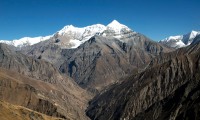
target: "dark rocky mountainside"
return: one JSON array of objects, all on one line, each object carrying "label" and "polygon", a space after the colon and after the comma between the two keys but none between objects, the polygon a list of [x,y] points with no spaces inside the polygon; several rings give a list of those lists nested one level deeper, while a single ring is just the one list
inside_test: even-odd
[{"label": "dark rocky mountainside", "polygon": [[196,120],[200,119],[200,110],[199,112],[200,104],[200,74],[199,70],[200,66],[200,44],[196,44],[185,48],[180,49],[167,55],[171,57],[163,56],[169,59],[161,61],[159,57],[153,60],[155,61],[159,59],[159,63],[153,63],[143,71],[137,74],[134,74],[128,78],[123,82],[119,84],[114,85],[99,95],[98,95],[91,101],[89,106],[87,110],[87,114],[91,119],[106,120],[126,119],[143,120],[175,120],[192,119]]},{"label": "dark rocky mountainside", "polygon": [[84,119],[82,120],[89,119],[85,115],[84,111],[87,106],[87,102],[90,98],[90,95],[84,90],[77,85],[71,78],[62,76],[56,68],[51,64],[42,60],[39,60],[28,57],[18,52],[13,51],[9,49],[7,45],[3,44],[0,44],[0,99],[9,103],[22,106],[47,115],[59,117],[69,119]]},{"label": "dark rocky mountainside", "polygon": [[22,51],[25,54],[37,58],[46,60],[50,62],[56,66],[62,73],[71,77],[83,88],[87,89],[93,92],[102,90],[105,87],[116,82],[122,78],[130,74],[130,71],[143,65],[144,65],[156,56],[161,54],[164,52],[168,52],[172,50],[162,46],[158,43],[152,41],[146,37],[138,33],[132,32],[127,32],[122,38],[118,39],[111,36],[107,36],[97,35],[93,37],[77,48],[75,49],[62,49],[53,42],[48,41],[34,45],[30,48]]},{"label": "dark rocky mountainside", "polygon": [[[93,89],[102,90],[104,87],[116,82],[122,78],[130,74],[131,70],[145,64],[150,60],[156,55],[160,54],[168,50],[158,44],[153,42],[149,40],[144,36],[136,34],[130,38],[126,38],[126,42],[119,41],[121,40],[111,38],[107,38],[100,36],[96,36],[92,38],[74,51],[73,55],[64,63],[60,66],[60,71],[67,72],[78,84],[84,88],[89,88]],[[67,51],[63,53],[67,53]]]},{"label": "dark rocky mountainside", "polygon": [[10,49],[9,48],[8,46],[4,44],[0,44],[0,67],[12,70],[12,71],[16,71],[25,75],[33,78],[42,80],[46,82],[53,83],[60,82],[62,78],[62,77],[55,67],[51,64],[43,60],[40,60],[34,59],[31,57],[29,57],[20,53],[21,52],[16,52]]}]

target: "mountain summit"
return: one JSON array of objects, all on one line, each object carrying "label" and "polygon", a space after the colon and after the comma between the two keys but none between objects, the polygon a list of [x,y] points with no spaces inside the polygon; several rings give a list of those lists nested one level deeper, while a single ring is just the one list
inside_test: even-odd
[{"label": "mountain summit", "polygon": [[116,20],[114,20],[109,24],[107,26],[108,31],[109,30],[113,30],[117,33],[120,34],[122,29],[125,29],[130,30],[128,27],[120,23]]}]

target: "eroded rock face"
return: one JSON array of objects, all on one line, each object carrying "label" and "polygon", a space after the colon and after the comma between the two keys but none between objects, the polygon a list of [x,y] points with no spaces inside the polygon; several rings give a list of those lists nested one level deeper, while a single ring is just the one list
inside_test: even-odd
[{"label": "eroded rock face", "polygon": [[[167,51],[168,49],[163,47],[158,44],[151,41],[147,38],[141,35],[135,34],[134,37],[123,39],[127,42],[123,42],[117,39],[111,38],[107,38],[100,36],[95,36],[75,50],[73,52],[69,58],[62,64],[61,64],[59,69],[64,73],[66,73],[70,76],[82,87],[87,89],[102,90],[104,87],[114,83],[126,76],[129,75],[132,70],[141,66],[145,64],[149,61],[155,56]],[[67,49],[63,51],[64,56],[69,56]]]},{"label": "eroded rock face", "polygon": [[3,44],[0,44],[0,67],[12,70],[12,71],[16,71],[20,73],[33,78],[38,79],[51,83],[55,83],[61,79],[62,79],[62,77],[53,65],[43,60],[39,60],[28,57],[24,55],[19,52],[15,52],[15,51],[9,49],[7,45]]},{"label": "eroded rock face", "polygon": [[[184,54],[178,54],[165,61],[164,60],[159,64],[155,64],[146,68],[145,70],[137,74],[132,75],[125,81],[120,84],[114,85],[99,95],[98,95],[91,101],[87,111],[87,115],[92,119],[97,119],[101,120],[108,119],[106,120],[123,119],[153,119],[151,120],[160,119],[199,119],[199,107],[200,103],[199,98],[200,88],[199,84],[200,76],[199,70],[200,64],[200,56],[199,58],[200,50],[200,44],[196,44],[196,45],[185,48],[189,52]],[[181,49],[172,53],[168,53],[172,55],[185,50]]]}]

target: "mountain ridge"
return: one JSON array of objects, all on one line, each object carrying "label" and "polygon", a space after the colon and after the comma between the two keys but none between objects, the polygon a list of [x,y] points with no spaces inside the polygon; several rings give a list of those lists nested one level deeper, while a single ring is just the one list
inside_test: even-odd
[{"label": "mountain ridge", "polygon": [[[129,31],[131,31],[131,29],[127,27],[127,26],[120,23],[116,20],[114,20],[106,26],[101,24],[95,24],[84,27],[79,28],[72,25],[67,25],[63,27],[63,28],[52,35],[47,36],[43,37],[42,36],[38,37],[32,37],[34,38],[28,37],[21,38],[17,40],[16,39],[11,41],[7,40],[0,40],[0,43],[5,43],[9,45],[12,45],[19,48],[33,45],[38,43],[44,41],[48,40],[56,36],[61,36],[57,39],[57,43],[58,42],[64,38],[68,38],[70,40],[66,43],[65,42],[67,41],[65,41],[61,44],[72,44],[71,45],[70,47],[66,47],[66,45],[65,46],[65,48],[71,48],[70,49],[76,48],[86,41],[90,39],[92,36],[101,34],[106,30],[114,32],[117,35],[121,34],[121,30],[123,29],[123,30],[125,29]],[[104,32],[104,36],[106,35]],[[119,37],[121,36],[116,36]]]}]

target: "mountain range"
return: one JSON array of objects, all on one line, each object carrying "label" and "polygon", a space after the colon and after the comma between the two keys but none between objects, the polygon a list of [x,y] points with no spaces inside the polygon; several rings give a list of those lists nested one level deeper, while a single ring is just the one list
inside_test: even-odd
[{"label": "mountain range", "polygon": [[[126,26],[121,24],[115,20],[109,24],[105,27],[98,27],[101,25],[93,25],[93,27],[90,26],[88,27],[72,29],[71,26],[64,27],[64,30],[62,28],[61,32],[55,35],[50,39],[31,46],[21,48],[21,52],[26,55],[33,57],[36,59],[43,59],[51,63],[59,69],[62,74],[69,76],[75,80],[80,86],[94,92],[97,92],[103,88],[114,83],[119,80],[123,77],[127,76],[133,69],[144,65],[151,59],[157,55],[167,52],[172,50],[162,45],[151,40],[145,36],[139,33],[133,31]],[[67,46],[66,44],[76,41],[77,37],[84,38],[77,41],[84,43],[78,45],[80,46],[74,48],[70,45]],[[98,32],[81,32],[84,34],[78,34],[81,30],[84,31],[98,31]],[[85,36],[89,36],[89,38],[85,40]],[[98,30],[103,31],[99,33],[99,32]],[[90,28],[92,30],[87,30]],[[98,28],[103,28],[103,30]],[[62,31],[67,31],[66,33],[64,32]],[[87,34],[90,33],[90,35]]]},{"label": "mountain range", "polygon": [[0,110],[5,112],[0,113],[0,119],[10,119],[14,113],[17,119],[23,118],[32,120],[47,119],[52,119],[87,120],[109,120],[134,119],[138,120],[149,119],[155,120],[176,119],[191,119],[198,120],[200,117],[199,81],[200,77],[199,72],[200,62],[199,58],[200,46],[200,32],[193,31],[185,35],[176,36],[172,36],[158,42],[153,41],[143,34],[134,31],[125,25],[121,24],[116,20],[113,21],[107,25],[97,24],[80,28],[68,25],[59,31],[51,35],[44,37],[37,37],[33,38],[27,37],[17,40],[10,41],[6,40],[0,40],[0,105],[3,106]]},{"label": "mountain range", "polygon": [[[0,43],[3,43],[14,46],[18,48],[22,48],[27,46],[31,46],[40,42],[52,39],[62,48],[71,49],[79,47],[82,44],[88,40],[95,35],[107,36],[111,36],[117,38],[128,37],[123,35],[127,33],[128,32],[133,32],[132,30],[125,25],[122,24],[117,21],[118,20],[114,20],[106,26],[101,24],[96,24],[89,26],[88,26],[81,28],[76,27],[72,25],[68,25],[64,27],[63,28],[52,35],[35,37],[24,37],[19,39],[11,40],[0,40]],[[168,47],[177,48],[185,47],[197,41],[194,41],[194,38],[200,34],[200,31],[196,31],[192,30],[192,31],[186,34],[182,35],[170,36],[158,42]]]},{"label": "mountain range", "polygon": [[[113,20],[113,21],[106,26],[105,26],[101,24],[97,24],[81,28],[75,27],[72,25],[68,25],[63,28],[59,31],[51,35],[43,37],[35,37],[33,38],[29,37],[25,37],[18,40],[0,40],[1,43],[4,43],[18,47],[30,46],[38,43],[44,41],[51,39],[55,39],[56,43],[62,47],[63,48],[68,48],[68,49],[72,48],[76,48],[93,36],[96,35],[100,35],[100,34],[104,36],[113,36],[117,38],[123,37],[123,33],[130,31],[131,31],[131,29],[115,20]],[[110,32],[107,32],[108,31]]]}]

